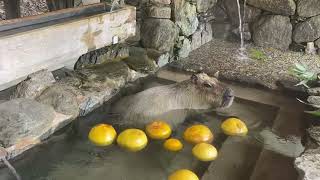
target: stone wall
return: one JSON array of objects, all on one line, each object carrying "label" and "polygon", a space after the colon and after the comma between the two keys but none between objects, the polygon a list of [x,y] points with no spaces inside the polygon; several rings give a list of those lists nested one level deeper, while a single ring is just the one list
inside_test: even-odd
[{"label": "stone wall", "polygon": [[[247,35],[247,40],[252,40],[257,46],[272,47],[283,50],[287,50],[294,47],[299,47],[301,51],[305,48],[307,43],[311,44],[310,48],[314,42],[317,48],[320,48],[320,0],[279,0],[275,1],[269,0],[247,0],[246,8],[245,6],[246,14],[244,20],[244,29]],[[235,0],[225,0],[221,8],[223,8],[229,19],[233,28],[237,28],[238,24],[237,5]],[[240,1],[242,12],[244,8],[243,2]]]},{"label": "stone wall", "polygon": [[138,27],[137,35],[133,41],[145,48],[153,49],[162,53],[169,53],[171,57],[180,58],[184,58],[188,56],[191,50],[197,49],[203,44],[209,42],[212,38],[212,28],[209,21],[213,16],[208,14],[209,10],[213,8],[217,0],[151,0],[149,1],[127,0],[126,3],[137,7],[137,21]]}]

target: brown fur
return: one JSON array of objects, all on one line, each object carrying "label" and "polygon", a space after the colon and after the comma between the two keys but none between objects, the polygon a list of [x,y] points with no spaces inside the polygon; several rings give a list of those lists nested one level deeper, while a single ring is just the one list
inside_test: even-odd
[{"label": "brown fur", "polygon": [[228,100],[225,99],[225,94],[228,89],[225,85],[218,81],[216,78],[210,77],[207,74],[201,73],[192,76],[191,78],[185,81],[169,85],[160,86],[151,88],[130,96],[125,97],[123,98],[113,106],[113,112],[121,114],[121,124],[131,125],[137,127],[141,127],[148,123],[157,119],[163,120],[174,126],[175,126],[183,122],[188,113],[193,110],[213,109],[231,106],[233,98],[232,92],[229,88],[230,95]]}]

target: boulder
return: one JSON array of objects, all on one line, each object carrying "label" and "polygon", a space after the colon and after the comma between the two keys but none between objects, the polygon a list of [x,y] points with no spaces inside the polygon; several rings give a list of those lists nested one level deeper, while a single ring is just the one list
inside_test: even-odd
[{"label": "boulder", "polygon": [[298,0],[297,3],[297,12],[299,16],[304,17],[311,17],[315,16],[320,15],[320,1],[318,0]]},{"label": "boulder", "polygon": [[131,56],[125,59],[124,60],[125,63],[132,69],[138,72],[145,73],[150,73],[155,71],[157,67],[156,66],[155,61],[147,56],[147,54],[142,54],[135,56]]},{"label": "boulder", "polygon": [[300,157],[296,158],[294,163],[297,170],[298,170],[300,177],[299,179],[304,180],[319,180],[320,178],[320,147],[316,148],[318,149],[310,149],[305,151]]},{"label": "boulder", "polygon": [[162,6],[158,7],[160,6],[150,6],[149,8],[148,6],[147,13],[148,17],[156,18],[169,19],[171,18],[171,9],[170,7]]},{"label": "boulder", "polygon": [[[243,24],[243,36],[244,40],[249,41],[251,40],[251,34],[250,30],[249,25],[250,24],[247,23]],[[232,30],[233,35],[234,34],[238,37],[240,38],[240,34],[239,27],[238,27]]]},{"label": "boulder", "polygon": [[318,39],[315,41],[315,45],[319,48],[320,48],[320,39]]},{"label": "boulder", "polygon": [[169,53],[165,53],[165,54],[160,55],[157,60],[157,65],[160,67],[162,67],[169,63],[170,58],[170,54]]},{"label": "boulder", "polygon": [[42,136],[45,133],[44,130],[51,126],[55,117],[55,112],[53,108],[47,105],[41,104],[35,100],[22,98],[17,98],[0,104],[0,138],[1,146],[5,147],[9,147],[19,142],[24,139],[29,138]]},{"label": "boulder", "polygon": [[291,39],[292,35],[292,25],[289,17],[278,15],[268,15],[262,17],[254,24],[253,29],[253,40],[256,45],[266,47],[272,47],[283,50],[287,50],[292,41]]},{"label": "boulder", "polygon": [[320,95],[320,87],[315,87],[313,88],[308,88],[307,91],[309,95],[318,96]]},{"label": "boulder", "polygon": [[171,21],[167,19],[158,19],[150,18],[145,20],[141,28],[141,35],[142,45],[147,48],[152,48],[162,52],[168,52],[173,49],[174,44],[178,33],[177,34],[177,29],[174,23]]},{"label": "boulder", "polygon": [[305,42],[311,42],[316,40],[316,39],[320,38],[320,15],[311,18],[306,21],[297,24],[293,32],[293,40],[298,43]]},{"label": "boulder", "polygon": [[273,13],[283,15],[295,15],[296,5],[294,0],[247,0],[247,2],[248,4],[258,8],[261,9],[272,12]]},{"label": "boulder", "polygon": [[213,34],[212,27],[210,23],[206,23],[202,25],[204,26],[201,33],[201,43],[202,45],[207,43],[211,41],[213,38]]},{"label": "boulder", "polygon": [[170,54],[171,53],[162,53],[156,50],[152,49],[147,49],[146,52],[148,57],[149,57],[155,61],[159,67],[161,67],[167,64],[168,62],[169,64]]},{"label": "boulder", "polygon": [[88,65],[100,64],[114,59],[123,59],[128,57],[129,55],[129,51],[127,46],[123,44],[117,44],[115,45],[109,46],[93,51],[87,53],[81,56],[75,65],[75,69],[79,69],[83,68]]},{"label": "boulder", "polygon": [[169,5],[171,2],[171,0],[150,0],[151,3],[156,4],[160,4]]},{"label": "boulder", "polygon": [[320,105],[320,96],[309,96],[307,99],[307,100],[310,104],[319,105]]},{"label": "boulder", "polygon": [[210,9],[216,4],[217,0],[197,0],[196,2],[197,12],[202,13],[209,11],[207,10]]},{"label": "boulder", "polygon": [[55,111],[66,115],[70,115],[75,118],[79,115],[79,107],[76,90],[71,87],[73,86],[69,86],[58,84],[56,84],[48,88],[39,96],[36,99],[38,102],[52,106],[55,110]]},{"label": "boulder", "polygon": [[203,30],[199,29],[191,36],[191,50],[194,50],[199,48],[202,44],[202,37],[201,35],[202,31]]},{"label": "boulder", "polygon": [[174,7],[173,11],[174,15],[174,21],[177,26],[178,26],[180,30],[180,34],[187,36],[189,36],[193,34],[197,29],[199,22],[197,16],[196,6],[189,3],[184,0],[177,0],[175,1],[174,2]]},{"label": "boulder", "polygon": [[[224,2],[224,6],[227,14],[233,26],[239,26],[239,17],[237,1],[233,0],[225,0]],[[247,5],[245,10],[246,10],[245,18],[244,19],[244,23],[250,23],[256,20],[261,13],[261,10],[257,8]],[[244,5],[242,4],[240,4],[241,10],[241,14],[243,18]]]},{"label": "boulder", "polygon": [[180,36],[179,39],[179,41],[177,45],[178,50],[177,53],[178,57],[183,58],[184,58],[188,57],[190,52],[191,52],[191,44],[190,40],[184,37],[185,36]]},{"label": "boulder", "polygon": [[310,137],[317,142],[318,145],[320,145],[320,126],[311,126],[311,127],[307,129],[307,132]]},{"label": "boulder", "polygon": [[42,70],[40,71],[39,71],[29,75],[26,80],[25,80],[18,84],[13,94],[13,98],[28,98],[33,99],[37,96],[41,94],[42,92],[43,91],[50,86],[55,82],[55,79],[50,71],[46,70]]}]

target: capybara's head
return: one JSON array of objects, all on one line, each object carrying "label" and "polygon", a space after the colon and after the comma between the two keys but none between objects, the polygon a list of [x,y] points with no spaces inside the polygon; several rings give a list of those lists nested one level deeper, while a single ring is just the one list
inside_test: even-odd
[{"label": "capybara's head", "polygon": [[230,107],[234,99],[234,95],[233,90],[222,83],[216,78],[218,77],[211,77],[204,73],[196,73],[198,74],[193,74],[191,77],[191,83],[195,85],[194,86],[201,100],[208,104],[212,107],[215,108],[225,108]]}]

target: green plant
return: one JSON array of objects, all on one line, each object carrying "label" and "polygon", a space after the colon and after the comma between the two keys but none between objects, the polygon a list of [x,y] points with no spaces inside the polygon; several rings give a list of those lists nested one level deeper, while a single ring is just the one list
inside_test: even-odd
[{"label": "green plant", "polygon": [[295,66],[289,70],[289,74],[290,74],[298,78],[299,78],[300,81],[296,86],[302,85],[308,88],[309,88],[308,83],[309,83],[316,80],[317,78],[317,77],[316,73],[309,70],[307,66],[301,63],[295,63]]},{"label": "green plant", "polygon": [[312,111],[304,111],[307,113],[317,117],[320,117],[320,109]]},{"label": "green plant", "polygon": [[252,60],[253,59],[261,61],[264,61],[268,58],[265,53],[260,50],[253,48],[252,47],[249,51],[249,56]]}]

